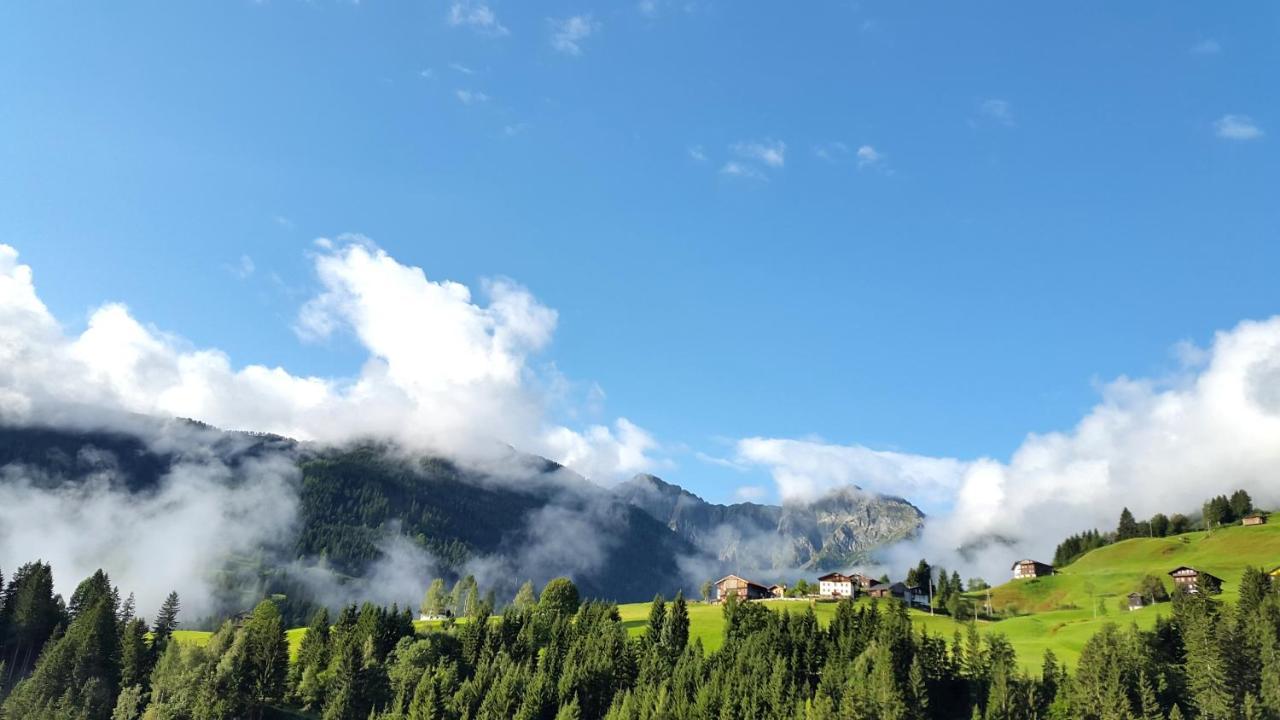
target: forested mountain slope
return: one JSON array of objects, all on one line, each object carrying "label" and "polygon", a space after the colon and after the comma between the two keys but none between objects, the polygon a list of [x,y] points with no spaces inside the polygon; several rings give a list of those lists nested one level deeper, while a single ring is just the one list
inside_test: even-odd
[{"label": "forested mountain slope", "polygon": [[[0,483],[29,485],[36,491],[59,491],[101,482],[136,503],[157,495],[169,484],[191,482],[190,468],[200,468],[201,479],[213,473],[228,487],[242,489],[260,481],[254,469],[267,463],[288,464],[288,495],[263,495],[297,508],[281,535],[227,559],[224,567],[204,569],[215,576],[222,612],[234,612],[268,594],[285,594],[287,620],[296,621],[307,611],[319,569],[327,581],[340,583],[383,570],[393,549],[401,555],[422,551],[431,572],[448,575],[487,573],[485,586],[507,594],[528,577],[540,583],[558,575],[571,575],[587,595],[623,601],[650,598],[656,591],[673,592],[687,583],[678,561],[699,555],[694,547],[652,517],[553,462],[513,452],[488,470],[468,469],[448,459],[410,454],[376,442],[336,448],[310,445],[274,436],[219,431],[187,420],[152,424],[141,419],[129,431],[79,430],[44,427],[0,427]],[[425,575],[408,599],[416,603],[431,578]],[[220,501],[211,497],[195,501],[211,505]],[[211,523],[219,508],[207,507]]]}]

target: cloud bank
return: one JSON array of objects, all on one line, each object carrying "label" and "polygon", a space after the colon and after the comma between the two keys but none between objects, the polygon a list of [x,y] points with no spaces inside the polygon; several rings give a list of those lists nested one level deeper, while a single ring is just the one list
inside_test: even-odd
[{"label": "cloud bank", "polygon": [[[772,438],[746,438],[737,443],[737,461],[769,470],[784,500],[803,500],[845,483],[922,502],[932,512],[920,542],[890,549],[889,562],[898,569],[920,557],[986,574],[989,579],[1002,579],[1014,555],[1050,559],[1056,544],[1068,534],[1092,527],[1114,528],[1121,508],[1127,505],[1138,517],[1196,511],[1207,497],[1244,487],[1265,507],[1280,502],[1280,316],[1261,322],[1250,321],[1218,334],[1206,350],[1183,353],[1185,364],[1175,376],[1159,380],[1119,378],[1104,388],[1100,402],[1070,431],[1030,435],[1008,460],[938,458],[874,450],[861,446]],[[1013,542],[963,558],[956,550],[997,536]]]},{"label": "cloud bank", "polygon": [[365,239],[345,236],[336,242],[319,241],[313,260],[320,291],[300,309],[294,329],[307,342],[325,342],[337,336],[353,338],[368,355],[355,377],[300,376],[280,367],[237,366],[218,349],[195,348],[179,337],[143,324],[121,303],[108,303],[94,310],[81,334],[68,336],[38,297],[31,267],[19,263],[16,249],[0,244],[0,422],[84,421],[86,407],[165,417],[192,417],[225,428],[272,432],[304,440],[339,442],[364,435],[392,438],[412,448],[478,460],[504,443],[545,455],[602,482],[648,468],[657,445],[651,435],[624,418],[576,429],[553,422],[550,409],[568,382],[552,369],[538,368],[533,357],[551,343],[558,317],[522,286],[503,278],[484,282],[479,301],[465,284],[428,278],[423,269],[401,263]]}]

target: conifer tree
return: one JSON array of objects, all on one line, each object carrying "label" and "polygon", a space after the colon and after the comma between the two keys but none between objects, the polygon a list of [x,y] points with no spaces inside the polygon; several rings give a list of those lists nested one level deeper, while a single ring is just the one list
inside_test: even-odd
[{"label": "conifer tree", "polygon": [[1159,705],[1155,691],[1145,670],[1139,670],[1138,689],[1139,711],[1138,720],[1164,720],[1164,714]]},{"label": "conifer tree", "polygon": [[645,636],[646,640],[652,645],[658,645],[661,641],[661,635],[666,618],[666,604],[665,600],[661,594],[656,594],[650,604],[650,608],[646,627]]},{"label": "conifer tree", "polygon": [[661,636],[661,643],[668,657],[673,663],[683,653],[688,641],[689,633],[689,618],[687,606],[682,591],[678,590],[664,621]]},{"label": "conifer tree", "polygon": [[249,716],[251,720],[260,719],[266,706],[277,702],[284,694],[289,655],[282,619],[276,605],[269,600],[264,600],[256,608],[240,632],[244,635],[246,662],[246,693],[249,703]]},{"label": "conifer tree", "polygon": [[1233,519],[1237,520],[1241,519],[1253,511],[1254,507],[1250,495],[1245,490],[1241,489],[1235,491],[1230,497],[1228,502]]},{"label": "conifer tree", "polygon": [[134,684],[121,690],[110,720],[140,720],[145,704],[144,692],[142,686]]},{"label": "conifer tree", "polygon": [[82,718],[86,720],[107,720],[114,709],[120,676],[120,645],[116,617],[115,597],[109,592],[98,592],[92,589],[100,584],[100,579],[84,586],[76,618],[62,637],[50,641],[49,647],[42,653],[31,675],[16,686],[3,705],[5,716],[13,718]]},{"label": "conifer tree", "polygon": [[175,591],[169,593],[161,607],[152,628],[152,646],[154,654],[158,657],[165,649],[172,634],[179,624],[177,619],[180,608],[179,594]]},{"label": "conifer tree", "polygon": [[1116,534],[1117,540],[1125,540],[1140,536],[1137,523],[1133,515],[1129,509],[1125,506],[1122,510],[1118,524]]},{"label": "conifer tree", "polygon": [[152,668],[152,656],[146,639],[147,629],[146,622],[139,618],[133,618],[125,627],[121,637],[121,663],[120,678],[121,688],[127,689],[137,686],[144,692],[149,688],[149,679]]}]

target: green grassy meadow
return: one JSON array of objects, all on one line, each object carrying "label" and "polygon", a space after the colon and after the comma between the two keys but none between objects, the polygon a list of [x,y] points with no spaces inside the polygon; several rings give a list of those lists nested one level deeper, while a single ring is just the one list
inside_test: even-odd
[{"label": "green grassy meadow", "polygon": [[1091,552],[1049,577],[1006,583],[992,591],[992,604],[995,610],[1019,613],[1035,613],[1076,608],[1087,609],[1091,607],[1091,595],[1107,603],[1109,612],[1115,608],[1120,598],[1135,590],[1144,575],[1151,574],[1164,581],[1166,588],[1172,590],[1172,583],[1166,573],[1182,564],[1210,572],[1224,580],[1222,599],[1232,601],[1237,597],[1239,578],[1246,567],[1261,566],[1268,570],[1280,565],[1280,522],[1272,525],[1221,528],[1212,533],[1196,532],[1165,538],[1126,540]]},{"label": "green grassy meadow", "polygon": [[[1173,588],[1166,573],[1179,565],[1190,565],[1224,579],[1222,600],[1235,601],[1239,577],[1247,566],[1261,566],[1268,570],[1280,566],[1280,521],[1273,525],[1222,528],[1210,533],[1197,532],[1166,538],[1128,540],[1090,552],[1052,577],[1008,582],[991,590],[992,607],[998,612],[1015,615],[1002,620],[977,622],[979,633],[1001,633],[1014,645],[1021,665],[1029,671],[1039,671],[1045,650],[1052,649],[1059,659],[1074,667],[1087,640],[1108,622],[1152,628],[1158,618],[1172,611],[1167,603],[1132,612],[1119,608],[1119,601],[1136,587],[1145,574],[1161,578],[1169,589]],[[700,639],[707,652],[719,649],[723,639],[723,612],[719,605],[690,602],[690,639]],[[919,628],[950,638],[956,631],[965,632],[966,624],[946,616],[911,610],[911,619]],[[796,600],[762,601],[774,611],[802,612],[811,605],[823,626],[834,616],[836,602]],[[630,635],[642,634],[648,616],[650,603],[632,603],[618,606],[622,620]],[[175,632],[177,642],[205,644],[212,633],[182,630]],[[287,631],[291,655],[295,655],[306,629],[298,628]],[[415,626],[421,634],[440,624],[416,621]],[[986,602],[986,593],[972,593],[974,601]]]}]

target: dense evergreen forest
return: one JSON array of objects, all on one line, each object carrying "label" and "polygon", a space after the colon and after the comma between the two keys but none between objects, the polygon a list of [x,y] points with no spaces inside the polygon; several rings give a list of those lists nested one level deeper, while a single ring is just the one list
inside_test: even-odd
[{"label": "dense evergreen forest", "polygon": [[563,578],[550,581],[538,597],[527,587],[495,617],[490,600],[474,603],[470,616],[416,633],[408,609],[349,606],[332,618],[325,609],[315,613],[292,663],[280,612],[266,599],[251,614],[228,622],[203,646],[173,640],[181,603],[172,594],[152,624],[145,623],[101,570],[79,584],[68,602],[53,593],[52,568],[39,562],[20,567],[4,588],[0,618],[5,696],[0,711],[4,720],[214,720],[316,717],[326,720],[506,720],[731,718],[924,720],[930,718],[1150,720],[1184,718],[1212,720],[1280,719],[1280,595],[1261,569],[1244,573],[1238,604],[1227,607],[1205,593],[1176,597],[1173,615],[1149,631],[1108,625],[1088,642],[1072,675],[1049,654],[1039,674],[1018,671],[1013,649],[998,633],[981,638],[974,627],[949,639],[916,631],[901,603],[840,603],[829,626],[821,628],[811,608],[781,614],[754,603],[725,603],[725,645],[712,654],[690,639],[686,599],[654,601],[644,634],[630,638],[614,604],[580,600],[577,586]]}]

